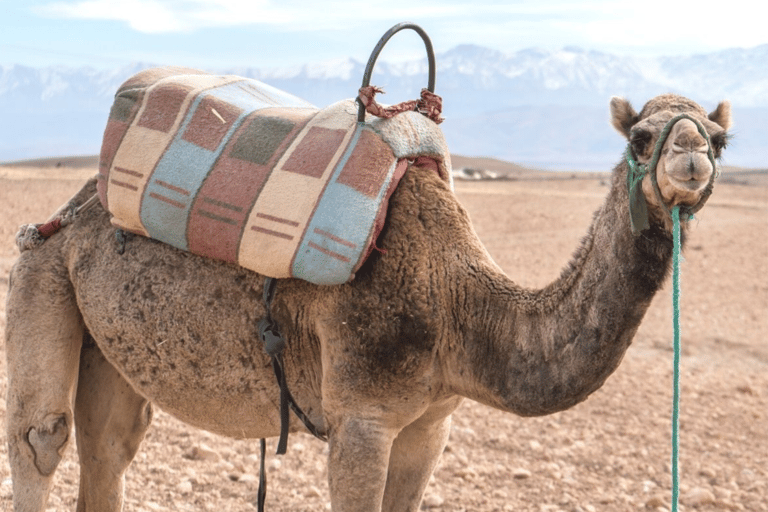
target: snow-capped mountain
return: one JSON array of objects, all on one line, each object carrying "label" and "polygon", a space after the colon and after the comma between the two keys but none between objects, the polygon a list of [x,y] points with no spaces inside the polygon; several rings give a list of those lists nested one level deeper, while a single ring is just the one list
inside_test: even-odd
[{"label": "snow-capped mountain", "polygon": [[[639,111],[644,101],[662,92],[676,92],[692,98],[711,111],[722,98],[733,101],[736,138],[727,153],[726,164],[754,167],[768,167],[768,141],[765,136],[768,119],[768,44],[750,49],[735,49],[703,55],[638,59],[569,47],[558,51],[529,49],[509,54],[478,46],[463,45],[437,55],[436,92],[443,97],[445,122],[442,126],[453,153],[496,157],[534,166],[574,169],[608,169],[618,160],[625,143],[608,124],[608,99],[614,95],[628,97]],[[37,69],[17,65],[0,67],[0,161],[56,155],[97,153],[108,110],[115,90],[128,76],[151,65],[136,64],[111,70],[56,67]],[[211,70],[258,79],[322,106],[356,95],[366,64],[349,58],[336,61],[280,69],[240,68]],[[371,82],[388,91],[379,101],[393,103],[414,98],[427,81],[426,58],[408,62],[377,62]]]}]

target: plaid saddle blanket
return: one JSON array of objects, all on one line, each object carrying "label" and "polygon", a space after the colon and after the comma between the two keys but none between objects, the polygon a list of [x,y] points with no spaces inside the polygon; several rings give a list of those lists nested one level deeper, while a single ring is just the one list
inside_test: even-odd
[{"label": "plaid saddle blanket", "polygon": [[254,80],[233,76],[218,76],[181,68],[157,68],[142,72],[125,82],[117,92],[106,127],[101,151],[98,187],[100,200],[112,215],[112,223],[119,228],[156,239],[192,253],[233,263],[273,278],[297,277],[317,284],[332,285],[350,281],[372,249],[385,218],[388,199],[406,170],[408,160],[424,157],[432,159],[444,180],[451,181],[450,159],[441,130],[430,120],[416,112],[404,112],[386,120],[368,115],[364,123],[357,123],[357,105],[349,99],[320,110],[296,97]]}]

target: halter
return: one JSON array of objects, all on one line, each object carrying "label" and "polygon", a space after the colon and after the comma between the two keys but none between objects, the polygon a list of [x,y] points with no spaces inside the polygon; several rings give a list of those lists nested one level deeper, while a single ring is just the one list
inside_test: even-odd
[{"label": "halter", "polygon": [[649,171],[657,200],[668,216],[673,216],[664,201],[657,180],[656,168],[664,145],[674,125],[682,119],[687,119],[693,122],[706,142],[708,147],[707,154],[709,160],[712,165],[713,171],[698,203],[692,206],[680,206],[680,218],[685,221],[690,220],[696,212],[702,208],[712,193],[715,179],[719,173],[719,169],[715,160],[709,136],[701,123],[688,114],[680,114],[669,121],[663,128],[657,141],[650,161],[646,164],[639,164],[632,155],[631,144],[627,146],[625,156],[629,169],[627,175],[627,185],[630,203],[630,216],[633,235],[638,235],[644,230],[650,227],[646,200],[642,192],[641,182]]}]

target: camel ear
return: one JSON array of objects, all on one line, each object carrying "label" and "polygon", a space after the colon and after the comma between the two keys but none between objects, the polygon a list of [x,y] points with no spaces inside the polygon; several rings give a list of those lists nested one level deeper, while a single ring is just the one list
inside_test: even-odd
[{"label": "camel ear", "polygon": [[726,131],[732,127],[731,103],[726,100],[719,103],[715,110],[709,114],[708,118],[722,127]]},{"label": "camel ear", "polygon": [[629,140],[631,128],[639,121],[639,117],[637,113],[631,105],[629,101],[621,97],[613,96],[610,101],[611,123],[617,131]]}]

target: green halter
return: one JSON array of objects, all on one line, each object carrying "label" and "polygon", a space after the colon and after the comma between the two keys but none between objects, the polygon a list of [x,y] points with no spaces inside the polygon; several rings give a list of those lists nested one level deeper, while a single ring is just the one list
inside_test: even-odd
[{"label": "green halter", "polygon": [[632,157],[631,144],[627,146],[625,155],[628,166],[627,183],[630,205],[630,215],[632,231],[637,236],[644,230],[650,227],[647,205],[641,184],[646,174],[651,173],[651,179],[656,197],[659,203],[668,215],[671,216],[671,212],[664,202],[659,187],[656,174],[656,168],[661,155],[662,149],[674,125],[682,119],[687,119],[693,122],[707,143],[708,149],[707,155],[713,169],[712,174],[699,202],[692,207],[682,206],[680,210],[681,219],[687,221],[698,211],[702,208],[712,192],[715,178],[719,173],[708,134],[700,122],[687,114],[680,114],[669,121],[663,129],[655,145],[651,160],[646,164],[640,164]]}]

